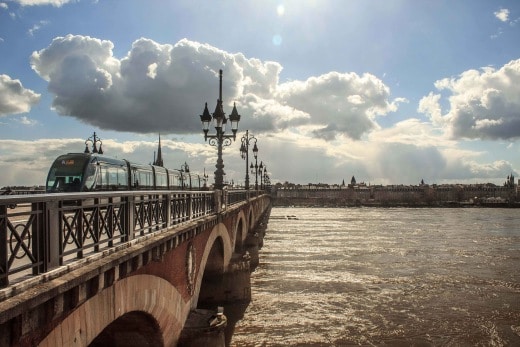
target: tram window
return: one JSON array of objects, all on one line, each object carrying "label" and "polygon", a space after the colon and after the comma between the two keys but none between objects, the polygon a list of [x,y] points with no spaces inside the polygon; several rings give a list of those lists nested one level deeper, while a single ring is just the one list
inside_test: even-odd
[{"label": "tram window", "polygon": [[110,166],[100,165],[99,168],[99,172],[96,178],[96,190],[115,190],[126,189],[127,185],[127,173],[125,169],[121,167]]},{"label": "tram window", "polygon": [[127,171],[126,167],[120,167],[117,172],[118,178],[118,184],[122,189],[126,189],[128,185],[128,178]]},{"label": "tram window", "polygon": [[101,166],[100,165],[99,170],[96,180],[96,185],[95,189],[98,190],[106,190],[108,186],[108,182],[107,169],[105,166]]},{"label": "tram window", "polygon": [[108,167],[107,170],[107,175],[108,181],[107,183],[109,187],[111,190],[115,190],[119,189],[118,174],[118,168],[116,167]]},{"label": "tram window", "polygon": [[153,179],[152,172],[150,171],[141,170],[137,169],[133,169],[133,178],[134,186],[138,189],[152,189],[153,187]]},{"label": "tram window", "polygon": [[89,164],[86,171],[85,180],[84,187],[85,185],[86,190],[90,190],[94,188],[93,187],[96,181],[97,167],[96,163],[92,163],[90,164]]},{"label": "tram window", "polygon": [[82,169],[83,161],[68,159],[70,160],[64,159],[62,160],[56,160],[50,170],[46,184],[47,190],[51,192],[71,192],[80,190],[80,185],[76,183],[79,179],[80,183],[83,174]]},{"label": "tram window", "polygon": [[182,185],[182,181],[179,175],[175,173],[174,174],[170,174],[170,189],[181,189]]},{"label": "tram window", "polygon": [[61,176],[55,175],[51,180],[50,178],[47,185],[51,187],[51,191],[58,192],[68,192],[79,191],[81,179],[81,175],[75,176]]},{"label": "tram window", "polygon": [[151,172],[144,171],[140,171],[142,172],[139,172],[140,184],[143,188],[151,188],[153,187],[152,174]]},{"label": "tram window", "polygon": [[167,187],[166,173],[160,173],[156,172],[156,187]]}]

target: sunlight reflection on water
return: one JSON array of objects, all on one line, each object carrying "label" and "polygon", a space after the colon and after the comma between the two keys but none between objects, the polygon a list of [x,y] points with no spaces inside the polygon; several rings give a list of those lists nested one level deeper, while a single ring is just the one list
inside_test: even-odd
[{"label": "sunlight reflection on water", "polygon": [[[496,346],[520,344],[520,230],[520,217],[516,209],[382,209],[358,208],[344,209],[273,208],[263,248],[260,253],[260,265],[252,275],[252,300],[242,320],[238,322],[232,342],[232,346],[315,346],[376,345],[489,345]],[[298,219],[284,219],[291,215]]]}]

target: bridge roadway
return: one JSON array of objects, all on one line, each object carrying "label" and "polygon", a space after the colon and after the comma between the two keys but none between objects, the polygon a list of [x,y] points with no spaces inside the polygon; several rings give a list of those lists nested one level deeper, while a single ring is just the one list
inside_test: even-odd
[{"label": "bridge roadway", "polygon": [[203,308],[214,309],[232,301],[248,300],[250,296],[249,273],[257,261],[271,207],[270,196],[261,191],[225,191],[173,191],[106,192],[73,194],[42,194],[0,197],[0,346],[96,346],[113,345],[172,346],[186,344],[207,343],[203,337],[187,334],[185,324],[189,317]]}]

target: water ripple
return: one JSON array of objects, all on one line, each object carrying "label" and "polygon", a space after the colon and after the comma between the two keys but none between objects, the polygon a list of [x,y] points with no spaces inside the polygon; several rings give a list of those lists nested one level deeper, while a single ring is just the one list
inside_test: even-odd
[{"label": "water ripple", "polygon": [[340,209],[274,208],[272,214],[258,268],[252,275],[252,302],[236,327],[232,346],[349,346],[353,345],[416,346],[497,346],[520,345],[520,230],[520,217],[516,210],[500,209],[378,209],[363,208]]}]

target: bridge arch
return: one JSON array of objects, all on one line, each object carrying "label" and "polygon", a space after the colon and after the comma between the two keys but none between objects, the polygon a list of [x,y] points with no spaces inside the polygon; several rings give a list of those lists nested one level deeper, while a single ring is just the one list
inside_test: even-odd
[{"label": "bridge arch", "polygon": [[[158,329],[149,342],[153,342],[159,339],[166,345],[174,345],[178,339],[184,322],[189,312],[189,305],[185,302],[177,289],[166,280],[152,275],[135,275],[117,281],[112,286],[101,291],[78,307],[61,322],[39,345],[44,347],[59,346],[88,346],[112,324],[116,327],[130,317],[138,318],[148,324],[147,329]],[[121,317],[122,321],[115,324]]]},{"label": "bridge arch", "polygon": [[243,248],[244,246],[244,242],[247,236],[247,224],[246,220],[247,220],[243,212],[241,211],[238,216],[237,219],[236,226],[235,224],[234,251],[236,253],[242,253]]},{"label": "bridge arch", "polygon": [[123,315],[110,324],[90,343],[89,347],[122,346],[164,346],[164,343],[159,325],[155,318],[149,314],[141,311],[133,311]]},{"label": "bridge arch", "polygon": [[197,275],[195,290],[194,294],[192,298],[191,307],[193,309],[197,308],[202,286],[206,292],[210,290],[211,286],[206,283],[210,278],[214,278],[222,275],[226,270],[230,262],[233,250],[232,244],[229,233],[226,227],[222,222],[213,227],[205,246]]},{"label": "bridge arch", "polygon": [[248,217],[249,215],[248,222],[249,230],[253,230],[254,226],[254,216],[253,209],[251,206],[249,209]]}]

